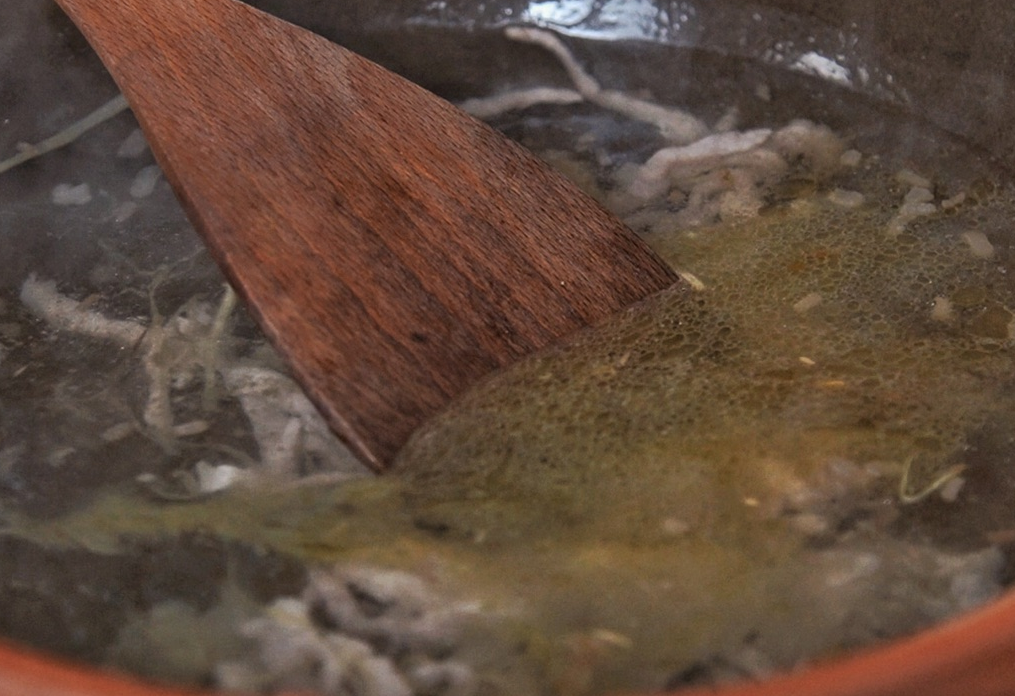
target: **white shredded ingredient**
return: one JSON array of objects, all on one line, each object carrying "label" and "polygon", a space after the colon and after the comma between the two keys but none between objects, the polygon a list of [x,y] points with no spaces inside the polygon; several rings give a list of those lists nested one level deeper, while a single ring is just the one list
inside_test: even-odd
[{"label": "white shredded ingredient", "polygon": [[582,95],[572,89],[542,87],[504,92],[493,96],[467,99],[459,104],[460,108],[476,118],[487,119],[509,111],[526,109],[539,104],[573,104],[583,101]]},{"label": "white shredded ingredient", "polygon": [[930,314],[932,320],[943,322],[951,321],[954,317],[954,312],[952,303],[947,297],[939,296],[934,298],[933,305]]},{"label": "white shredded ingredient", "polygon": [[128,159],[136,158],[145,154],[148,150],[148,146],[143,133],[140,128],[135,128],[122,142],[117,150],[117,156],[121,158]]},{"label": "white shredded ingredient", "polygon": [[828,194],[828,200],[833,204],[846,209],[852,209],[860,207],[864,202],[864,198],[863,194],[856,191],[847,190],[839,188],[836,188]]},{"label": "white shredded ingredient", "polygon": [[75,185],[63,183],[55,186],[51,193],[51,200],[54,205],[61,206],[84,205],[92,201],[92,197],[90,186],[86,183]]},{"label": "white shredded ingredient", "polygon": [[42,281],[33,274],[23,282],[19,298],[31,312],[57,329],[101,339],[110,340],[124,347],[131,347],[140,341],[144,334],[146,328],[135,321],[110,319],[95,311],[82,308],[80,302],[61,295],[57,290],[55,281]]},{"label": "white shredded ingredient", "polygon": [[639,170],[636,178],[630,188],[630,192],[639,198],[648,199],[660,194],[668,187],[667,175],[671,169],[693,163],[713,163],[725,156],[737,153],[747,152],[765,142],[772,133],[771,129],[757,129],[745,132],[734,131],[707,136],[689,145],[664,148],[652,155]]},{"label": "white shredded ingredient", "polygon": [[979,231],[966,231],[960,237],[965,241],[969,248],[970,253],[976,258],[987,259],[991,258],[995,255],[995,251],[994,247],[983,232]]},{"label": "white shredded ingredient", "polygon": [[656,125],[664,137],[676,143],[690,143],[708,134],[709,129],[703,122],[679,108],[662,106],[656,103],[635,98],[619,92],[603,89],[596,80],[583,69],[557,35],[549,31],[532,27],[507,27],[504,35],[513,40],[540,46],[551,52],[561,63],[579,94],[589,102],[625,115],[629,117]]},{"label": "white shredded ingredient", "polygon": [[821,293],[814,292],[805,296],[793,304],[793,310],[798,313],[804,313],[820,305],[823,299]]},{"label": "white shredded ingredient", "polygon": [[136,199],[146,198],[152,194],[161,177],[161,169],[156,165],[150,165],[141,169],[135,176],[130,186],[129,192],[132,197]]}]

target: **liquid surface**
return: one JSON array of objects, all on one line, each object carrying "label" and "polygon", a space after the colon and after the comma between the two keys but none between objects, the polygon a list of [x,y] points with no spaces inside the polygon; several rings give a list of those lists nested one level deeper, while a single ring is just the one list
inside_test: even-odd
[{"label": "liquid surface", "polygon": [[[6,174],[18,231],[46,219],[54,252],[24,242],[0,301],[3,440],[0,446],[0,626],[5,634],[41,647],[164,680],[250,690],[306,689],[352,694],[589,694],[751,678],[924,627],[994,597],[1009,578],[1013,476],[1011,355],[1015,298],[1011,229],[1015,200],[1001,173],[945,135],[795,77],[742,67],[745,83],[716,93],[709,108],[686,115],[628,84],[623,98],[579,95],[517,109],[501,93],[476,95],[496,125],[540,153],[617,212],[685,276],[684,284],[555,349],[488,379],[415,435],[388,478],[372,479],[327,432],[202,254],[127,116],[79,143],[65,162]],[[82,183],[73,161],[98,163]]]}]

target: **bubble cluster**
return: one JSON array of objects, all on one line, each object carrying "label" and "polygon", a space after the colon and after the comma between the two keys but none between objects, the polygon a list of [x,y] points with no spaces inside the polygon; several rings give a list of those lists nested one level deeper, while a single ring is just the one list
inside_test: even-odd
[{"label": "bubble cluster", "polygon": [[1015,209],[1011,193],[993,192],[897,225],[906,194],[886,172],[871,174],[863,204],[844,206],[818,191],[734,224],[654,235],[649,240],[667,260],[700,280],[700,291],[683,285],[653,298],[563,347],[531,358],[481,384],[414,437],[398,459],[397,470],[410,480],[416,506],[470,516],[471,524],[507,529],[556,530],[650,540],[676,528],[714,535],[735,534],[790,507],[797,510],[822,502],[874,474],[897,478],[908,461],[916,488],[959,459],[967,437],[989,414],[1012,412],[1011,350],[1015,336],[1015,284],[1010,273],[1008,220]]}]

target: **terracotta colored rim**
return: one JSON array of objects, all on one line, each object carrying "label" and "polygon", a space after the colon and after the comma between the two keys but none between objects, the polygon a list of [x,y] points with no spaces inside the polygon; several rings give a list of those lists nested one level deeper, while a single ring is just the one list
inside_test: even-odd
[{"label": "terracotta colored rim", "polygon": [[[724,690],[698,689],[681,692],[682,696],[788,696],[999,696],[1015,693],[1015,592],[1010,592],[999,600],[981,609],[935,628],[886,646],[758,683],[741,684]],[[0,645],[0,696],[196,696],[204,692],[151,685],[126,677],[68,663],[9,645]]]}]

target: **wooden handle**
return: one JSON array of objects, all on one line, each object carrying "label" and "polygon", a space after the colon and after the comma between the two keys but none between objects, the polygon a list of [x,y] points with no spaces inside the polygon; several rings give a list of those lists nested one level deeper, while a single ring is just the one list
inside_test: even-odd
[{"label": "wooden handle", "polygon": [[232,0],[58,0],[96,49],[131,104],[167,177],[213,254],[336,431],[364,461],[382,470],[416,427],[476,379],[675,282],[675,275],[621,223],[528,153],[441,99],[368,61],[317,36]]}]

